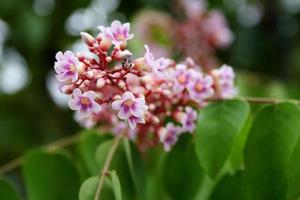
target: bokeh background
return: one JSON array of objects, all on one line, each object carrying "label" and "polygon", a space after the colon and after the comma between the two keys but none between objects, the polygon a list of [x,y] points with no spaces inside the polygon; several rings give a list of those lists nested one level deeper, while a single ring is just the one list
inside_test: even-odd
[{"label": "bokeh background", "polygon": [[[0,0],[0,165],[19,155],[30,147],[44,144],[67,135],[73,134],[81,130],[73,119],[73,113],[66,107],[67,98],[58,91],[53,70],[54,56],[57,51],[71,49],[78,52],[84,48],[80,42],[79,31],[87,31],[91,33],[96,33],[96,26],[108,24],[115,19],[132,22],[137,27],[142,16],[150,22],[154,20],[159,21],[166,15],[174,21],[182,22],[184,18],[174,0],[47,0]],[[241,96],[263,96],[267,97],[300,99],[300,0],[208,0],[205,5],[207,10],[217,9],[222,11],[233,34],[232,43],[225,48],[220,48],[213,52],[219,63],[226,63],[234,67],[238,75],[238,84]],[[151,38],[167,49],[178,44],[170,44],[170,39],[166,37],[174,30],[171,25],[167,30],[154,27],[151,31]],[[132,47],[137,54],[143,55],[143,41],[133,42]],[[171,57],[178,59],[181,52],[173,50]],[[156,16],[155,12],[162,14],[161,18]],[[174,43],[181,43],[179,39]],[[154,13],[149,15],[149,10]],[[139,31],[139,26],[134,29]]]}]

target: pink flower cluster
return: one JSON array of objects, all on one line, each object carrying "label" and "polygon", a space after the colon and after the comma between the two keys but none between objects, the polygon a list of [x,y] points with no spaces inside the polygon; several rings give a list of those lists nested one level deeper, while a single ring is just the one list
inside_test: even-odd
[{"label": "pink flower cluster", "polygon": [[162,143],[166,152],[177,142],[179,134],[193,133],[195,128],[198,114],[211,98],[231,98],[237,93],[234,84],[234,73],[230,66],[225,65],[208,73],[204,73],[201,68],[189,57],[183,62],[177,63],[172,59],[161,57],[157,59],[146,44],[146,50],[144,56],[135,59],[127,46],[127,41],[133,38],[133,34],[130,34],[130,23],[122,24],[118,21],[113,21],[110,27],[99,26],[100,31],[96,38],[87,33],[81,33],[82,39],[94,56],[90,57],[83,53],[74,53],[70,51],[57,53],[54,67],[61,92],[70,95],[69,107],[75,111],[75,119],[82,125],[87,128],[99,125],[116,134],[122,133],[135,140],[141,149],[147,148]]}]

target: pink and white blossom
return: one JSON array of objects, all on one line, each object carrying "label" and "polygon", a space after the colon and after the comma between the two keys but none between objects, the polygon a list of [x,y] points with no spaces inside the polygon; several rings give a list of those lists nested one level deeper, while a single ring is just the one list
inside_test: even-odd
[{"label": "pink and white blossom", "polygon": [[222,98],[229,99],[227,98],[232,98],[237,95],[237,90],[234,85],[234,81],[235,75],[233,70],[231,66],[226,65],[222,65],[221,68],[212,70],[212,74],[216,80],[216,86],[218,91],[218,95]]},{"label": "pink and white blossom", "polygon": [[144,115],[148,108],[146,104],[145,99],[143,96],[138,98],[136,98],[132,92],[127,91],[122,95],[121,99],[118,99],[112,102],[112,107],[114,110],[118,110],[118,116],[120,119],[128,121],[129,124],[132,129],[135,128],[137,123],[145,123],[144,119]]},{"label": "pink and white blossom", "polygon": [[98,26],[100,27],[98,27],[104,36],[105,38],[110,39],[113,44],[116,45],[121,45],[125,43],[127,42],[125,41],[132,39],[134,36],[134,34],[130,34],[130,25],[129,23],[121,24],[121,22],[117,20],[113,21],[110,27]]},{"label": "pink and white blossom", "polygon": [[166,151],[170,151],[172,146],[174,146],[176,143],[178,139],[178,136],[181,132],[182,131],[180,127],[178,126],[176,126],[172,123],[168,123],[165,127],[160,130],[159,133],[160,142],[163,144],[165,152]]},{"label": "pink and white blossom", "polygon": [[152,72],[156,75],[163,76],[163,70],[168,67],[170,63],[169,59],[167,59],[163,57],[159,58],[160,59],[155,59],[153,54],[151,52],[148,46],[146,45],[144,45],[146,52],[144,58],[145,56],[146,65],[151,68]]},{"label": "pink and white blossom", "polygon": [[182,132],[186,132],[193,133],[195,129],[196,126],[195,123],[197,119],[197,115],[198,116],[196,111],[190,107],[186,107],[185,109],[185,113],[181,115],[180,121],[182,125]]},{"label": "pink and white blossom", "polygon": [[206,99],[212,97],[214,93],[213,86],[213,79],[210,75],[203,76],[203,74],[199,72],[198,73],[194,73],[193,78],[189,83],[187,87],[188,93],[189,91],[190,98],[199,103],[201,103]]},{"label": "pink and white blossom", "polygon": [[187,89],[187,87],[190,82],[192,78],[192,75],[194,71],[190,69],[186,69],[188,68],[184,65],[182,64],[177,64],[175,69],[170,74],[171,77],[169,78],[172,78],[174,83],[173,87],[173,91],[176,93],[180,93],[181,92],[185,89]]},{"label": "pink and white blossom", "polygon": [[60,51],[55,55],[56,61],[54,67],[56,73],[56,77],[59,82],[74,82],[78,80],[78,73],[77,71],[80,65],[80,63],[78,59],[74,54],[74,53],[70,51],[65,51],[67,52],[63,53]]},{"label": "pink and white blossom", "polygon": [[97,113],[101,110],[101,106],[95,101],[96,95],[97,94],[93,91],[89,91],[82,93],[80,89],[76,88],[73,92],[71,98],[69,102],[69,107],[73,110],[78,111],[79,118],[84,118],[93,113]]}]

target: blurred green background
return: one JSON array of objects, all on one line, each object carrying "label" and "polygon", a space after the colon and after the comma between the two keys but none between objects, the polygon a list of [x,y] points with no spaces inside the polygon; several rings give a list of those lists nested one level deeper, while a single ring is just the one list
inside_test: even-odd
[{"label": "blurred green background", "polygon": [[[108,24],[115,19],[123,21],[134,21],[136,14],[142,10],[151,9],[162,11],[176,19],[180,19],[174,8],[174,1],[169,0],[41,0],[0,0],[0,165],[19,155],[32,146],[40,145],[77,132],[81,129],[74,121],[72,112],[66,106],[66,96],[60,95],[55,80],[53,69],[54,58],[56,51],[70,49],[81,50],[79,31],[86,31],[95,32],[98,25]],[[223,11],[226,17],[230,28],[234,34],[234,41],[228,48],[218,51],[216,57],[223,63],[231,64],[238,72],[238,84],[241,95],[274,97],[279,98],[300,98],[300,0],[211,0],[207,2],[208,9],[219,9]]]}]

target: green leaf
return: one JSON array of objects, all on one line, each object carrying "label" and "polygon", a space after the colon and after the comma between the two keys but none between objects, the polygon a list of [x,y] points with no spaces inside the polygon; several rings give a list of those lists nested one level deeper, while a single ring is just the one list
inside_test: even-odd
[{"label": "green leaf", "polygon": [[54,200],[73,200],[77,198],[80,184],[79,176],[72,162],[65,156],[61,154],[57,153],[50,154],[40,150],[35,150],[30,152],[25,155],[24,164],[22,168],[26,188],[29,200]]},{"label": "green leaf", "polygon": [[[122,189],[122,195],[123,199],[133,199],[135,194],[134,193],[134,188],[132,180],[130,174],[130,172],[125,153],[123,143],[120,143],[114,155],[110,165],[109,171],[115,170],[118,174],[119,179],[122,186],[124,186]],[[104,142],[100,144],[96,151],[96,158],[98,165],[99,172],[101,170],[102,170],[106,159],[109,152],[114,141],[110,140]]]},{"label": "green leaf", "polygon": [[15,190],[11,184],[5,180],[4,179],[0,179],[0,199],[3,200],[18,200],[20,199],[17,194]]},{"label": "green leaf", "polygon": [[288,169],[288,200],[295,200],[300,198],[300,156],[300,141],[299,139],[291,157]]},{"label": "green leaf", "polygon": [[228,170],[232,173],[234,173],[239,170],[244,169],[244,148],[246,144],[247,139],[253,120],[250,114],[244,126],[240,132],[236,137],[234,142],[232,148],[228,161],[228,166],[227,170]]},{"label": "green leaf", "polygon": [[102,134],[102,135],[97,134],[95,131],[85,131],[82,135],[82,137],[79,143],[78,144],[78,152],[80,157],[83,162],[84,166],[86,167],[88,171],[90,176],[93,176],[98,174],[99,173],[97,164],[95,156],[95,153],[98,146],[108,138],[107,135]]},{"label": "green leaf", "polygon": [[249,105],[243,101],[235,100],[227,100],[229,101],[218,102],[212,103],[200,111],[198,121],[195,138],[195,148],[197,156],[202,167],[208,174],[212,179],[216,178],[223,167],[229,156],[234,142],[236,137],[240,132],[246,121],[249,114]]},{"label": "green leaf", "polygon": [[[98,184],[99,177],[95,176],[93,177],[91,177],[85,181],[83,183],[80,188],[79,193],[79,200],[94,200],[95,198],[96,191]],[[112,188],[112,184],[108,178],[105,178],[104,184],[100,194],[99,200],[115,200],[114,195],[113,189]]]},{"label": "green leaf", "polygon": [[243,173],[244,172],[240,171],[233,175],[227,175],[222,178],[215,187],[210,198],[210,200],[244,200],[246,199],[244,190],[243,177]]},{"label": "green leaf", "polygon": [[271,105],[266,107],[260,111],[255,119],[249,134],[247,143],[245,149],[245,165],[246,169],[245,174],[245,179],[248,190],[249,199],[258,200],[264,200],[268,199],[277,200],[282,200],[286,199],[287,193],[287,175],[288,163],[299,136],[300,132],[300,110],[297,105],[290,103],[280,103],[282,104]]},{"label": "green leaf", "polygon": [[135,188],[137,192],[140,199],[145,199],[146,187],[146,181],[144,164],[141,157],[140,153],[136,147],[135,144],[131,143],[127,140],[124,140],[124,144],[125,152],[129,168],[130,172],[133,182]]},{"label": "green leaf", "polygon": [[115,200],[122,200],[121,186],[120,183],[119,179],[116,173],[116,171],[111,171],[113,172],[110,172],[112,183],[113,190],[114,192]]},{"label": "green leaf", "polygon": [[181,136],[178,143],[174,147],[170,153],[168,154],[164,163],[163,173],[164,183],[167,192],[172,199],[177,200],[183,200],[181,199],[188,200],[194,198],[198,190],[202,180],[203,176],[203,172],[198,162],[191,139],[192,135],[186,134]]}]

